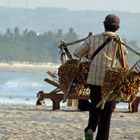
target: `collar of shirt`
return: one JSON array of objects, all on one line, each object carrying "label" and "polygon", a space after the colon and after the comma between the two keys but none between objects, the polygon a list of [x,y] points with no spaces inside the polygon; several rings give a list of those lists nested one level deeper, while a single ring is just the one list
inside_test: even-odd
[{"label": "collar of shirt", "polygon": [[114,32],[106,31],[108,32],[104,32],[101,34],[107,37],[116,37],[118,35]]}]

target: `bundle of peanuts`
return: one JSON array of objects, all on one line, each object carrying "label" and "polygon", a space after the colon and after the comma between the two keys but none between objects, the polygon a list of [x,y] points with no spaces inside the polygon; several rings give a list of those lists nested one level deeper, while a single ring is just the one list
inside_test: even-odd
[{"label": "bundle of peanuts", "polygon": [[137,72],[128,69],[122,68],[112,68],[107,71],[104,79],[104,83],[102,87],[102,96],[104,97],[108,96],[106,95],[112,91],[114,92],[110,95],[108,100],[113,101],[111,100],[124,101],[131,101],[136,99],[136,94],[138,93],[140,85],[140,73],[135,73]]},{"label": "bundle of peanuts", "polygon": [[88,67],[88,62],[82,62],[78,60],[72,59],[74,60],[69,60],[65,63],[61,65],[58,69],[58,73],[59,79],[60,88],[65,94],[68,91],[74,79],[76,81],[77,85],[76,84],[77,88],[76,86],[76,92],[74,93],[69,92],[69,94],[74,94],[78,96],[89,96],[89,91],[87,87],[86,89],[86,81],[88,73],[89,65]]},{"label": "bundle of peanuts", "polygon": [[103,103],[107,102],[105,101],[110,101],[133,102],[136,98],[138,91],[139,93],[140,81],[140,72],[138,72],[138,73],[129,69],[123,68],[112,68],[108,70],[107,69],[105,76],[104,81],[103,83],[101,93],[102,91],[102,101],[96,106],[98,107]]}]

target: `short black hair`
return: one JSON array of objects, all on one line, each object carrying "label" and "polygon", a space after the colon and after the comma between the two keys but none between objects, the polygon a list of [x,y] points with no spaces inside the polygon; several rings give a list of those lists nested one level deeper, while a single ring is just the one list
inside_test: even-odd
[{"label": "short black hair", "polygon": [[105,30],[115,32],[119,29],[119,26],[115,25],[110,25],[106,23],[104,23]]},{"label": "short black hair", "polygon": [[113,14],[109,14],[111,15],[107,15],[105,18],[104,23],[103,21],[104,25],[104,26],[107,31],[110,31],[114,32],[118,30],[120,26],[119,27],[120,23],[120,18],[117,16]]}]

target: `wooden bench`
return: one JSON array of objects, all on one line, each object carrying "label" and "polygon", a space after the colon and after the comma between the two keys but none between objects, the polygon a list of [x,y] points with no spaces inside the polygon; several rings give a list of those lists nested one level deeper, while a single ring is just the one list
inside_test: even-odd
[{"label": "wooden bench", "polygon": [[[43,91],[39,91],[37,94],[38,100],[44,100],[45,98],[53,100],[52,101],[52,110],[59,110],[60,108],[60,103],[63,99],[64,95],[63,93],[54,93],[56,92],[52,93],[54,92],[48,93],[44,93]],[[130,108],[132,108],[131,112],[138,112],[138,108],[140,101],[140,97],[137,97],[135,101],[132,103],[132,107]],[[67,99],[79,99],[86,100],[91,98],[87,96],[77,96],[79,97],[72,95],[71,96],[67,96]]]},{"label": "wooden bench", "polygon": [[[45,98],[53,100],[52,101],[52,109],[55,110],[59,110],[60,108],[60,103],[63,99],[64,98],[64,94],[62,93],[54,93],[56,92],[52,93],[54,92],[48,93],[44,93],[43,91],[39,91],[37,94],[38,99],[37,103],[39,100],[44,100]],[[86,96],[80,96],[82,97],[77,96],[79,97],[72,95],[71,96],[67,96],[67,99],[79,99],[86,100],[90,98]]]}]

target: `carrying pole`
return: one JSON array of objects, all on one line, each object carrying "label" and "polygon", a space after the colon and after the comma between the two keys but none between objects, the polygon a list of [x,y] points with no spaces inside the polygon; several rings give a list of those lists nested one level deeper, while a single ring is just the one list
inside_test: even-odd
[{"label": "carrying pole", "polygon": [[93,33],[89,32],[88,36],[84,38],[81,38],[81,39],[66,43],[64,40],[61,40],[61,44],[57,47],[60,49],[61,55],[61,61],[63,65],[65,63],[67,59],[72,60],[73,59],[71,54],[70,53],[70,52],[67,47],[68,46],[76,44],[86,40],[86,39],[92,35],[92,34]]},{"label": "carrying pole", "polygon": [[112,38],[114,38],[114,42],[115,41],[125,46],[126,46],[126,48],[130,50],[132,52],[139,56],[140,56],[140,52],[131,46],[121,41],[120,37],[118,36]]},{"label": "carrying pole", "polygon": [[68,46],[76,44],[86,40],[88,38],[92,35],[92,32],[89,32],[88,36],[84,38],[82,38],[78,40],[66,43],[65,42],[65,46]]}]

